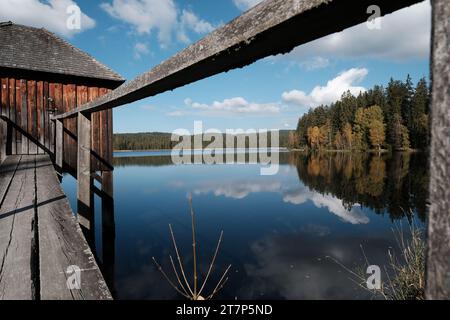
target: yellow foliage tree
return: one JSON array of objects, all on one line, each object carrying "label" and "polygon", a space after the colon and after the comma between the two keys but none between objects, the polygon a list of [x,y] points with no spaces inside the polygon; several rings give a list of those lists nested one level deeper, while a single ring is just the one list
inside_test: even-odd
[{"label": "yellow foliage tree", "polygon": [[320,131],[319,127],[315,126],[313,127],[309,127],[307,130],[308,142],[311,147],[314,148],[314,149],[319,147],[320,139]]},{"label": "yellow foliage tree", "polygon": [[377,120],[373,120],[369,125],[369,135],[371,143],[373,147],[378,149],[379,150],[381,149],[381,145],[385,142],[385,127],[383,123],[381,121]]}]

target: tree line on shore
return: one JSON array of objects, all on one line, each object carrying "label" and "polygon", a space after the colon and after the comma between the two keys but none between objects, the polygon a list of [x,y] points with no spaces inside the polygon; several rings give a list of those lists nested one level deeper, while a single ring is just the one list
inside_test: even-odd
[{"label": "tree line on shore", "polygon": [[[126,133],[114,134],[113,139],[113,144],[114,150],[162,150],[171,149],[177,145],[180,141],[171,141],[172,133],[152,132],[147,133]],[[289,134],[294,131],[288,130],[279,130],[279,147],[288,147]],[[245,146],[248,148],[251,135],[245,135]],[[271,140],[271,135],[267,133],[267,144],[269,148],[272,145]],[[206,141],[202,141],[203,148],[206,148],[211,142]],[[227,140],[227,134],[222,134],[224,147]],[[259,137],[260,133],[257,133],[253,140],[259,141]],[[237,144],[237,139],[239,135],[233,135],[234,142]],[[190,138],[192,142],[191,144],[194,145],[194,138],[193,134]]]},{"label": "tree line on shore", "polygon": [[429,109],[430,91],[426,79],[422,77],[414,87],[409,74],[405,81],[391,79],[386,87],[375,85],[372,89],[355,96],[348,91],[343,94],[340,100],[328,105],[322,105],[310,110],[299,119],[296,131],[288,134],[288,145],[292,148],[307,148],[317,150],[323,149],[332,150],[367,150],[371,149],[406,150],[413,149],[424,150],[429,146],[430,124]]}]

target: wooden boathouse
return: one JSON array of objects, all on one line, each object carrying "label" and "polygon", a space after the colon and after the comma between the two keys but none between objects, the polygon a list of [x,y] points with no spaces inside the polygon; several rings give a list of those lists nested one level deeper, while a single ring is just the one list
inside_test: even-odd
[{"label": "wooden boathouse", "polygon": [[[73,213],[61,188],[53,166],[55,151],[55,124],[50,117],[72,110],[101,96],[120,86],[125,81],[122,77],[93,58],[47,30],[20,25],[3,21],[0,25],[0,161],[4,160],[0,170],[0,293],[0,299],[55,299],[88,298],[95,299],[110,298],[110,294],[87,243],[81,228],[73,217]],[[105,176],[112,171],[112,110],[105,110],[92,115],[91,169]],[[75,119],[67,119],[62,124],[62,142],[60,146],[64,161],[58,171],[76,175],[77,163],[77,124]],[[87,276],[81,278],[83,290],[67,290],[67,268],[73,265],[85,269]],[[85,220],[84,227],[89,227],[89,220]]]},{"label": "wooden boathouse", "polygon": [[[72,219],[66,198],[61,190],[53,168],[74,174],[77,180],[77,220],[89,231],[93,192],[112,196],[111,151],[112,124],[110,111],[114,108],[168,91],[229,70],[243,67],[271,55],[290,52],[295,47],[367,21],[369,6],[378,5],[383,16],[416,3],[422,0],[265,0],[229,23],[222,26],[186,49],[125,84],[119,76],[93,59],[47,31],[6,23],[0,25],[1,122],[0,151],[3,161],[0,170],[0,298],[111,298],[96,264],[77,223]],[[432,94],[432,131],[430,165],[430,203],[427,248],[426,297],[430,299],[450,299],[450,162],[450,2],[446,0],[432,0],[431,62]],[[65,289],[65,267],[78,264],[93,272],[87,271],[81,291]],[[93,179],[102,182],[102,191],[92,185]]]},{"label": "wooden boathouse", "polygon": [[[47,30],[34,28],[3,21],[0,25],[0,45],[1,115],[6,121],[2,127],[4,140],[2,155],[24,155],[49,153],[54,155],[54,130],[50,116],[70,111],[98,98],[121,85],[125,81],[122,77],[93,58]],[[92,134],[93,170],[104,171],[112,170],[112,111],[104,111],[93,114]],[[75,173],[77,160],[77,123],[73,118],[63,122],[64,132],[64,170]]]}]

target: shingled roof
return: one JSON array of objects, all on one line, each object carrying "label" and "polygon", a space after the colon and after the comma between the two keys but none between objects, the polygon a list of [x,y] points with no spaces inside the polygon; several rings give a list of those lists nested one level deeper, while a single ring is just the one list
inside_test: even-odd
[{"label": "shingled roof", "polygon": [[96,60],[88,54],[73,46],[71,44],[45,29],[41,29],[17,24],[10,22],[0,22],[0,67],[67,75],[73,76],[124,82],[124,80],[120,75]]}]

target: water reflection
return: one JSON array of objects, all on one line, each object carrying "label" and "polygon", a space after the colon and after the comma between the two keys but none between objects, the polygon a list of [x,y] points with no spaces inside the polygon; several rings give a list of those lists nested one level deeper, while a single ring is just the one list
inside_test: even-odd
[{"label": "water reflection", "polygon": [[427,160],[423,154],[398,153],[389,155],[348,154],[344,153],[332,154],[312,154],[309,158],[297,153],[292,153],[290,162],[296,165],[300,180],[311,189],[322,194],[330,194],[342,200],[343,205],[348,209],[357,204],[367,207],[379,214],[389,214],[391,219],[400,219],[415,212],[421,221],[425,221],[428,179]]},{"label": "water reflection", "polygon": [[[172,165],[169,154],[159,153],[155,156],[115,158],[114,185],[114,202],[103,206],[103,215],[97,216],[104,223],[96,223],[96,243],[97,255],[102,256],[106,278],[113,288],[117,299],[180,299],[177,294],[164,280],[152,264],[151,257],[155,256],[165,267],[171,268],[167,256],[171,248],[167,228],[169,223],[173,224],[182,253],[191,251],[191,244],[186,195],[192,192],[196,205],[200,261],[208,261],[217,241],[217,235],[223,228],[225,235],[217,265],[234,264],[229,282],[217,299],[256,299],[265,298],[288,299],[350,299],[367,298],[366,293],[349,280],[348,274],[325,256],[332,256],[348,266],[363,264],[361,244],[372,263],[382,265],[387,264],[387,249],[396,245],[391,229],[395,221],[404,223],[414,215],[421,221],[425,221],[428,177],[426,160],[422,154],[372,155],[368,154],[328,153],[307,155],[300,153],[280,153],[280,172],[274,176],[259,176],[259,165]],[[65,179],[64,186],[68,194],[74,194],[73,181]],[[187,259],[185,263],[188,271],[192,262]],[[206,272],[208,265],[200,266]]]}]

